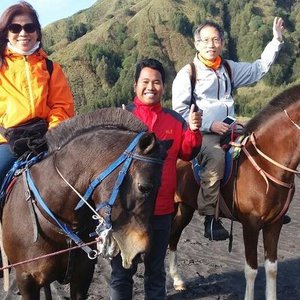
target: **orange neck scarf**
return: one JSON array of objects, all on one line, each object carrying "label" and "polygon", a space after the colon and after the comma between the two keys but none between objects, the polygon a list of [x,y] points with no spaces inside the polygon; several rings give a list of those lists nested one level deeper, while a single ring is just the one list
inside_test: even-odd
[{"label": "orange neck scarf", "polygon": [[217,70],[220,66],[222,62],[222,60],[220,56],[219,56],[215,59],[216,60],[212,62],[212,61],[207,60],[204,58],[199,54],[197,56],[200,61],[206,66],[213,69],[213,70]]}]

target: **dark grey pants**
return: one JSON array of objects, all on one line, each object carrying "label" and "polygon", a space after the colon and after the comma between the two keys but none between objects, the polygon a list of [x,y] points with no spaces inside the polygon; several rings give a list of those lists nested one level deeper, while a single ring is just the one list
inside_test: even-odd
[{"label": "dark grey pants", "polygon": [[[153,216],[151,221],[152,227],[151,251],[146,255],[144,263],[145,266],[144,279],[145,300],[163,300],[167,298],[166,289],[166,275],[164,262],[169,240],[172,216],[170,215],[165,215],[161,216]],[[111,265],[112,269],[110,287],[110,300],[132,300],[133,276],[137,270],[137,265],[135,265],[130,269],[124,269],[122,266],[122,260],[120,254],[112,259]]]}]

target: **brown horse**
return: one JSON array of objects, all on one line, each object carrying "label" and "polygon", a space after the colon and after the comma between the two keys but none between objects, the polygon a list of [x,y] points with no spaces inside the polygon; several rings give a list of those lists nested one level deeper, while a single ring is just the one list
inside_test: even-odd
[{"label": "brown horse", "polygon": [[[266,283],[266,300],[276,299],[277,251],[278,242],[284,215],[287,211],[295,190],[294,185],[295,174],[299,176],[299,171],[296,170],[300,160],[300,86],[295,86],[281,93],[266,105],[264,109],[248,122],[244,130],[245,138],[243,142],[237,146],[241,151],[235,167],[236,172],[231,177],[229,181],[221,190],[227,212],[221,210],[220,215],[242,223],[246,259],[245,270],[246,284],[245,299],[249,300],[254,298],[254,283],[257,272],[257,248],[259,233],[262,229],[265,257]],[[184,289],[185,285],[177,270],[176,257],[177,244],[183,229],[190,221],[197,206],[197,195],[199,188],[194,178],[190,163],[178,161],[177,169],[178,183],[175,201],[178,208],[173,223],[169,246],[170,250],[170,273],[176,289]]]},{"label": "brown horse", "polygon": [[[153,209],[155,197],[160,181],[161,168],[166,152],[165,146],[151,133],[145,133],[146,127],[130,113],[121,109],[104,109],[68,120],[46,134],[50,150],[46,157],[23,172],[27,176],[18,176],[6,200],[2,217],[4,249],[11,264],[20,262],[75,246],[73,240],[84,248],[20,265],[16,267],[17,284],[23,299],[40,299],[40,287],[49,285],[52,281],[70,282],[71,299],[85,299],[93,275],[95,260],[91,260],[83,250],[86,250],[91,258],[96,256],[95,244],[89,249],[84,243],[92,240],[90,234],[98,233],[103,243],[98,245],[104,255],[112,256],[121,251],[124,267],[128,269],[137,255],[148,251],[150,238],[149,218]],[[121,157],[127,159],[123,164],[114,164]],[[28,171],[38,192],[35,191],[29,179]],[[108,175],[104,173],[113,165]],[[111,201],[113,193],[116,198]],[[131,141],[136,141],[136,147]],[[128,169],[124,168],[126,163]]]}]

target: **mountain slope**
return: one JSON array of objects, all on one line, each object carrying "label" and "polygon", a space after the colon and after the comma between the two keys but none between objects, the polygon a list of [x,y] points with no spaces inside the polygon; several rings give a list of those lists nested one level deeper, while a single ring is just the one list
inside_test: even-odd
[{"label": "mountain slope", "polygon": [[81,11],[70,17],[46,26],[43,32],[43,42],[46,50],[52,59],[61,63],[69,79],[75,98],[77,108],[79,112],[93,109],[97,107],[116,105],[130,101],[133,95],[132,87],[134,71],[136,63],[141,57],[154,57],[163,62],[168,74],[166,100],[171,98],[171,84],[176,73],[181,67],[190,62],[195,54],[192,36],[193,27],[205,19],[212,19],[224,26],[228,43],[224,53],[224,57],[251,61],[257,58],[272,35],[272,26],[273,18],[276,14],[284,17],[288,30],[286,37],[286,45],[279,58],[278,63],[264,81],[253,88],[239,91],[236,97],[240,105],[240,113],[252,113],[263,104],[257,100],[257,90],[261,99],[268,100],[265,95],[272,96],[288,84],[293,83],[298,77],[298,44],[300,40],[300,29],[295,25],[300,16],[299,4],[296,0],[287,2],[266,0],[263,4],[258,1],[234,0],[223,1],[195,0],[132,0],[128,1],[120,0],[99,0],[92,7]]}]

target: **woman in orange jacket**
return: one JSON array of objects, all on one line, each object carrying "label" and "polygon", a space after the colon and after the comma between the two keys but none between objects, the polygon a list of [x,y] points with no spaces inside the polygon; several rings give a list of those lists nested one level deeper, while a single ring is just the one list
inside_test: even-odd
[{"label": "woman in orange jacket", "polygon": [[[41,27],[36,12],[31,5],[23,1],[6,9],[0,18],[0,126],[6,129],[29,123],[38,118],[43,120],[46,125],[46,129],[54,127],[64,120],[74,116],[74,106],[73,97],[67,81],[59,64],[50,62],[46,58],[46,54],[41,48]],[[4,136],[0,134],[0,187],[6,174],[20,154],[13,152]]]}]

